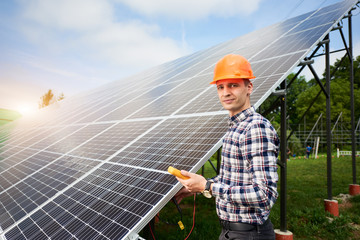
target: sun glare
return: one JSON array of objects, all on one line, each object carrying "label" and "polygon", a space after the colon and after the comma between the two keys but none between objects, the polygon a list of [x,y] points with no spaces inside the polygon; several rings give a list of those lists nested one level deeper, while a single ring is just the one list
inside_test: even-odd
[{"label": "sun glare", "polygon": [[16,110],[23,116],[31,115],[31,114],[35,112],[35,107],[33,107],[27,104],[23,104],[25,105],[19,105]]}]

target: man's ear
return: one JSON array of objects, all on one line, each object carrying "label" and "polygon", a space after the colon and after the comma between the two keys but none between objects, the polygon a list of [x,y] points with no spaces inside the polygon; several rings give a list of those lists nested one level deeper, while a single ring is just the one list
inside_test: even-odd
[{"label": "man's ear", "polygon": [[253,83],[250,81],[247,87],[247,91],[248,89],[247,94],[250,95],[252,93],[253,89]]}]

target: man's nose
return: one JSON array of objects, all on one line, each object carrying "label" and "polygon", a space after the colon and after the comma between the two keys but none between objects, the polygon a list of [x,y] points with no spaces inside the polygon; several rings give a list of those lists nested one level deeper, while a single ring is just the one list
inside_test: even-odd
[{"label": "man's nose", "polygon": [[230,89],[229,88],[225,86],[223,89],[223,96],[228,96],[230,93]]}]

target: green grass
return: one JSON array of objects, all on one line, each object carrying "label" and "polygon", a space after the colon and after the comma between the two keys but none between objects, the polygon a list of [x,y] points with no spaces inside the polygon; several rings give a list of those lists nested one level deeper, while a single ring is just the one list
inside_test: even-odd
[{"label": "green grass", "polygon": [[[352,197],[346,205],[339,199],[339,206],[340,216],[335,218],[325,211],[324,205],[324,201],[327,197],[326,157],[321,157],[317,159],[291,159],[288,163],[288,174],[287,178],[288,182],[287,186],[288,190],[287,199],[287,229],[293,233],[295,239],[360,239],[360,196]],[[204,239],[208,240],[217,239],[221,230],[219,224],[215,209],[214,199],[207,199],[200,195],[196,197],[196,204],[195,227],[189,239]],[[192,223],[194,200],[191,198],[182,200],[181,205],[185,229],[181,231],[178,226],[169,225],[161,221],[155,224],[155,233],[156,239],[167,239],[172,240],[185,239],[192,227]],[[332,192],[334,198],[340,194],[348,194],[348,190],[349,186],[352,182],[352,168],[351,157],[332,158]],[[170,201],[160,213],[160,218],[167,221],[176,222],[181,218],[174,204]],[[270,217],[276,229],[280,227],[280,198],[271,211]],[[210,177],[215,174],[208,163],[205,166],[205,177]],[[360,159],[358,156],[357,161],[357,179],[359,179],[360,173]]]},{"label": "green grass", "polygon": [[22,115],[17,112],[12,110],[2,109],[0,107],[0,128],[3,125],[8,123],[12,121],[18,119],[16,118],[22,117],[20,116]]},{"label": "green grass", "polygon": [[[22,115],[17,112],[12,110],[2,109],[0,107],[0,128],[6,124],[7,124],[21,117],[21,116]],[[7,134],[8,134],[9,129],[3,130],[5,129],[0,129],[0,144],[4,141],[5,141],[8,136]]]},{"label": "green grass", "polygon": [[[355,239],[352,234],[353,230],[350,223],[360,224],[359,219],[359,214],[357,214],[354,206],[347,208],[342,208],[342,202],[339,201],[340,216],[329,221],[330,214],[324,211],[324,201],[327,197],[327,178],[326,157],[321,157],[317,159],[293,159],[288,162],[288,172],[287,217],[287,226],[297,239]],[[352,178],[351,157],[343,157],[339,158],[332,158],[332,194],[334,198],[342,193],[347,195],[349,186],[352,182]],[[274,207],[271,216],[272,220],[276,228],[280,226],[280,201],[278,201]],[[360,166],[360,161],[357,157],[357,166]],[[356,175],[360,175],[359,167]],[[359,200],[354,198],[355,202]]]}]

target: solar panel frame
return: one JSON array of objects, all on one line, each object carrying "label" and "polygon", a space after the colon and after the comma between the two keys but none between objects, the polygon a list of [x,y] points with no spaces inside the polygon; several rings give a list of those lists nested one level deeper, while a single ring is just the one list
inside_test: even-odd
[{"label": "solar panel frame", "polygon": [[[240,53],[249,59],[258,78],[254,79],[254,90],[252,96],[253,105],[258,108],[276,88],[291,72],[331,30],[357,2],[348,0],[285,21],[218,45],[206,50],[186,56],[153,68],[121,81],[110,84],[72,98],[63,100],[59,105],[51,106],[33,119],[21,120],[7,126],[16,125],[14,132],[4,128],[0,129],[5,136],[0,141],[0,179],[6,181],[5,188],[1,185],[0,196],[4,196],[0,202],[0,216],[9,220],[0,223],[0,237],[24,239],[32,237],[60,239],[74,237],[85,239],[90,237],[109,238],[133,238],[171,199],[182,186],[164,169],[167,163],[195,173],[217,150],[222,144],[222,130],[225,134],[227,113],[219,103],[214,88],[205,84],[210,81],[214,64],[224,55],[230,53]],[[108,133],[122,124],[132,124],[145,123],[151,126],[143,131],[118,143],[110,139],[118,133]],[[42,154],[54,157],[42,165],[28,162]],[[108,148],[95,148],[102,139],[109,140]],[[175,97],[185,93],[191,93],[186,103],[180,103],[183,99]],[[203,151],[199,156],[191,152],[195,144],[198,139],[198,149]],[[296,37],[301,35],[302,45],[290,46]],[[166,103],[171,100],[180,106],[167,108]],[[126,106],[133,108],[137,98],[139,103],[137,111],[131,111]],[[133,164],[122,160],[128,155],[133,157]],[[307,40],[305,33],[311,33],[313,39]],[[91,151],[99,152],[102,156],[90,155]],[[151,114],[159,105],[161,110],[155,114]],[[144,205],[143,209],[129,201]],[[184,161],[172,160],[183,156]],[[212,135],[205,141],[207,131]],[[317,18],[319,24],[312,25]],[[108,113],[108,109],[113,109],[112,113]],[[119,111],[124,108],[127,112]]]}]

